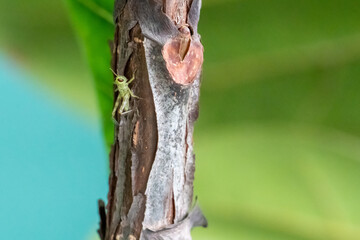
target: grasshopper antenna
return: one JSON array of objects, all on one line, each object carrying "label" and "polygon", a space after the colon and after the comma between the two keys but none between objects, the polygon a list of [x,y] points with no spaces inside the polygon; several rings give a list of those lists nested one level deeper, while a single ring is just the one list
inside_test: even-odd
[{"label": "grasshopper antenna", "polygon": [[118,74],[116,74],[112,68],[109,68],[115,76],[118,76]]}]

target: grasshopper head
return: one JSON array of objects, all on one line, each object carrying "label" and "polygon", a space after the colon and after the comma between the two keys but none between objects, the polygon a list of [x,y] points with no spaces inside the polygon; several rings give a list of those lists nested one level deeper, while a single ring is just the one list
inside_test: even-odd
[{"label": "grasshopper head", "polygon": [[120,83],[124,82],[125,83],[128,81],[126,77],[124,76],[117,76],[116,78],[116,82]]},{"label": "grasshopper head", "polygon": [[127,87],[127,81],[128,81],[126,77],[122,76],[117,76],[114,83],[115,83],[115,86],[116,84],[118,89],[123,89]]},{"label": "grasshopper head", "polygon": [[116,85],[120,86],[125,85],[126,85],[127,80],[128,81],[126,77],[122,76],[117,76],[115,80]]}]

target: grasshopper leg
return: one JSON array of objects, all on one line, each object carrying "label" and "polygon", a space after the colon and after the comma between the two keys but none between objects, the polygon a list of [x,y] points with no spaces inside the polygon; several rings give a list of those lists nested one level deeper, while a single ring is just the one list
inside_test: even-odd
[{"label": "grasshopper leg", "polygon": [[136,96],[130,89],[130,93],[131,97],[138,98],[140,97]]},{"label": "grasshopper leg", "polygon": [[116,113],[116,111],[118,108],[121,100],[121,96],[119,95],[117,98],[115,103],[114,106],[112,113],[112,118],[115,122],[116,121],[115,117]]},{"label": "grasshopper leg", "polygon": [[123,110],[128,111],[129,109],[129,100],[130,96],[129,94],[125,94],[123,98],[122,103],[119,109],[119,114],[121,114],[125,111]]},{"label": "grasshopper leg", "polygon": [[129,84],[135,79],[135,77],[136,69],[135,72],[134,71],[132,78],[126,83]]}]

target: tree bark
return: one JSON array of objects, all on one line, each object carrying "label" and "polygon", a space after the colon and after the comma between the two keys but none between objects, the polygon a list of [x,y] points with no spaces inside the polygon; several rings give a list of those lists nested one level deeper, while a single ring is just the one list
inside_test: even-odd
[{"label": "tree bark", "polygon": [[[99,234],[102,240],[137,239],[178,239],[186,240],[191,239],[190,230],[195,226],[207,226],[206,220],[197,206],[192,206],[193,194],[193,185],[195,166],[193,150],[193,133],[194,123],[198,116],[198,107],[201,67],[203,60],[203,49],[197,29],[199,19],[201,0],[116,0],[114,16],[115,26],[115,35],[111,48],[113,57],[112,66],[116,73],[130,78],[134,74],[136,80],[129,86],[140,99],[131,98],[130,104],[131,112],[116,115],[115,138],[110,154],[110,171],[108,201],[106,210],[103,202],[99,200],[100,222]],[[115,90],[113,99],[117,98]]]}]

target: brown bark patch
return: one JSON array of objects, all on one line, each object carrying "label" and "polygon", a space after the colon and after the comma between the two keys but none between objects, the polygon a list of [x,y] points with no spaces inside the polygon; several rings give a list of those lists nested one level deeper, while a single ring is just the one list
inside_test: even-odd
[{"label": "brown bark patch", "polygon": [[139,121],[137,121],[135,125],[135,128],[133,134],[133,146],[136,147],[138,143],[139,137],[138,138],[139,126]]},{"label": "brown bark patch", "polygon": [[202,44],[198,41],[191,41],[185,56],[182,57],[184,41],[183,38],[175,38],[168,41],[163,48],[162,53],[164,59],[166,63],[166,67],[174,81],[179,84],[186,85],[191,84],[195,79],[201,69],[203,61],[203,48]]}]

